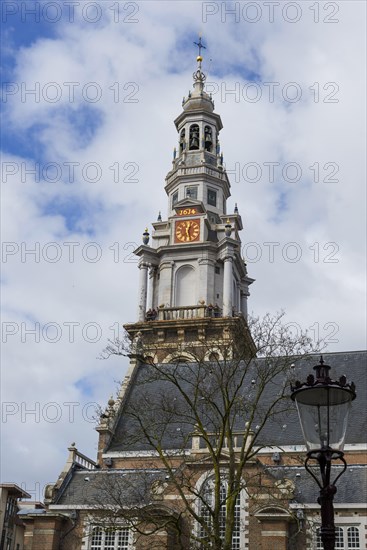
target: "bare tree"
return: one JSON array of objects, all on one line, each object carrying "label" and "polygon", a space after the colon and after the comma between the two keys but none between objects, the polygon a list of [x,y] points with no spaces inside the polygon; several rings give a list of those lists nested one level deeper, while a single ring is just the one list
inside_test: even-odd
[{"label": "bare tree", "polygon": [[[320,350],[321,343],[312,341],[306,332],[295,332],[282,321],[283,314],[252,319],[247,323],[254,342],[251,346],[234,331],[223,341],[187,343],[172,346],[170,363],[158,363],[152,355],[152,345],[149,346],[149,360],[144,355],[144,343],[139,342],[133,349],[125,342],[111,342],[102,354],[105,358],[112,354],[133,355],[138,361],[134,383],[123,406],[122,416],[114,435],[115,441],[120,439],[122,450],[144,451],[145,459],[137,461],[134,474],[120,478],[121,486],[115,481],[104,486],[110,502],[106,517],[122,518],[132,526],[140,536],[152,541],[152,535],[163,528],[173,534],[175,548],[193,548],[223,550],[231,550],[239,525],[238,507],[240,495],[245,491],[250,496],[265,494],[278,503],[285,503],[287,498],[256,465],[255,458],[262,448],[276,443],[275,433],[282,430],[290,409],[289,388],[295,362]],[[171,495],[171,507],[167,507],[166,495]],[[106,475],[105,482],[114,480]],[[100,498],[100,506],[106,501]]]}]

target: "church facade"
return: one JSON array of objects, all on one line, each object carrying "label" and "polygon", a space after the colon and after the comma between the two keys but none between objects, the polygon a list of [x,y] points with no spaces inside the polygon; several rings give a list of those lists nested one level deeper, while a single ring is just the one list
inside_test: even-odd
[{"label": "church facade", "polygon": [[[164,221],[160,213],[151,233],[146,228],[141,246],[134,252],[139,258],[139,280],[137,322],[125,326],[129,344],[112,352],[128,354],[131,364],[116,400],[110,399],[100,419],[98,455],[93,461],[72,445],[64,468],[55,484],[46,487],[45,510],[24,514],[25,550],[116,550],[222,548],[237,550],[322,550],[319,534],[320,516],[316,485],[304,468],[302,436],[295,411],[289,399],[289,386],[296,370],[303,379],[320,357],[283,335],[280,354],[275,339],[282,336],[270,332],[271,319],[260,325],[248,320],[247,303],[251,279],[241,253],[242,220],[237,205],[232,214],[226,210],[231,188],[218,142],[222,122],[206,89],[200,50],[192,90],[183,101],[181,114],[174,120],[179,138],[165,186],[169,211]],[[364,352],[328,353],[323,357],[332,367],[333,378],[345,374],[356,383],[358,390],[345,449],[349,468],[339,482],[335,500],[337,549],[365,549],[367,540],[366,484],[366,384]]]}]

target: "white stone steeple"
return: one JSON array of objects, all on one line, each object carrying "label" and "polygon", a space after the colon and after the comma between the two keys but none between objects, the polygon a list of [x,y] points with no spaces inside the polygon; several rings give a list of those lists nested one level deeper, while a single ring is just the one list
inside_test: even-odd
[{"label": "white stone steeple", "polygon": [[[200,38],[197,70],[193,74],[193,89],[183,101],[181,114],[174,121],[178,134],[178,145],[175,149],[172,167],[167,175],[165,189],[168,199],[168,219],[155,221],[150,245],[148,230],[144,232],[143,243],[135,252],[140,258],[139,309],[138,318],[139,322],[156,320],[183,319],[211,316],[223,318],[238,315],[246,317],[248,289],[253,280],[248,277],[246,266],[241,257],[241,241],[238,233],[242,230],[242,221],[236,204],[234,214],[227,214],[227,200],[230,195],[230,184],[224,167],[219,145],[219,134],[223,126],[220,116],[214,112],[214,102],[205,90],[205,75],[202,70],[201,50],[204,46]],[[155,310],[152,314],[146,314],[147,310]]]}]

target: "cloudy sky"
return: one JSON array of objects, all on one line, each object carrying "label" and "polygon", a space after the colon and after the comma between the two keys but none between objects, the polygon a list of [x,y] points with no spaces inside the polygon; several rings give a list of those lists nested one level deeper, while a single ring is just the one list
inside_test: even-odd
[{"label": "cloudy sky", "polygon": [[364,253],[365,249],[365,90],[365,3],[360,1],[317,2],[126,2],[74,2],[3,2],[3,92],[2,189],[2,444],[1,481],[18,483],[39,500],[45,483],[55,481],[67,457],[67,447],[74,441],[81,452],[95,458],[97,437],[94,427],[94,403],[104,405],[123,377],[127,363],[121,358],[97,359],[107,340],[122,333],[123,323],[136,321],[137,263],[132,253],[145,227],[156,220],[159,211],[166,215],[167,201],[163,186],[177,138],[173,120],[181,111],[181,101],[191,88],[196,54],[193,43],[201,32],[207,48],[204,52],[204,68],[217,111],[222,117],[221,145],[232,188],[229,210],[237,202],[244,221],[242,244],[250,276],[256,279],[251,289],[250,310],[256,314],[286,310],[288,322],[326,340],[330,352],[365,349]]}]

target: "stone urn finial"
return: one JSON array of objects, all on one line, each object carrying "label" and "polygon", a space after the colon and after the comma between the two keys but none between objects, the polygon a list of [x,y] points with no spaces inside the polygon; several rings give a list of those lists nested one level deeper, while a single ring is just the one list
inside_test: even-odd
[{"label": "stone urn finial", "polygon": [[225,226],[225,235],[226,237],[230,237],[232,232],[232,226],[230,222],[229,217]]},{"label": "stone urn finial", "polygon": [[148,245],[150,236],[148,230],[148,228],[145,228],[145,230],[142,236],[142,240],[144,245]]}]

